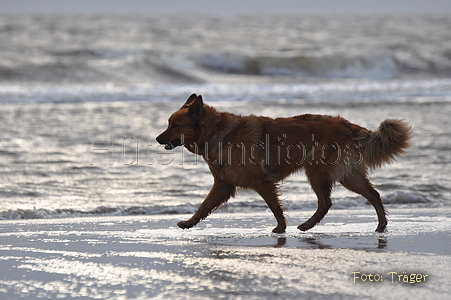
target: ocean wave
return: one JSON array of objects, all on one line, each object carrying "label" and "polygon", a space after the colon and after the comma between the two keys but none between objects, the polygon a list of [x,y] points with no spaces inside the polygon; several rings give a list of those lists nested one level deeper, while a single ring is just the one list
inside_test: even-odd
[{"label": "ocean wave", "polygon": [[[193,214],[197,209],[199,204],[188,203],[183,205],[167,206],[160,205],[152,206],[124,206],[116,207],[102,206],[91,209],[84,210],[72,208],[56,209],[52,210],[43,208],[37,209],[11,209],[0,212],[0,220],[39,219],[71,218],[78,217],[113,216],[154,215],[183,214]],[[445,205],[446,201],[428,195],[399,191],[381,197],[383,201],[386,205],[407,205],[410,207],[435,207]],[[218,210],[220,212],[236,213],[251,212],[261,212],[270,211],[262,199],[251,201],[231,201],[221,206]],[[371,206],[366,199],[359,196],[353,197],[333,198],[333,209],[341,209],[368,208]],[[310,201],[283,201],[286,212],[294,211],[315,210],[317,207],[317,200],[312,198]]]},{"label": "ocean wave", "polygon": [[236,54],[207,54],[196,58],[197,65],[218,72],[247,75],[279,75],[301,77],[342,78],[381,79],[393,79],[398,77],[401,68],[395,58],[391,54],[359,55],[354,56],[342,54],[332,54],[312,56],[301,55],[295,56],[248,56]]},{"label": "ocean wave", "polygon": [[427,206],[434,206],[441,205],[442,203],[439,198],[434,197],[429,195],[425,195],[418,193],[412,193],[400,191],[396,191],[396,192],[386,195],[382,198],[384,203],[389,204],[409,204],[413,205],[418,204],[423,204]]},{"label": "ocean wave", "polygon": [[95,82],[102,78],[106,79],[102,71],[92,67],[84,61],[57,61],[43,62],[28,62],[15,66],[0,66],[0,80],[10,82],[22,82],[57,83],[72,82],[74,83]]},{"label": "ocean wave", "polygon": [[[412,57],[412,55],[400,55],[392,51],[358,54],[335,53],[304,55],[287,55],[283,52],[272,55],[225,53],[218,52],[195,54],[171,54],[155,51],[135,51],[114,55],[100,51],[80,48],[62,51],[54,51],[47,56],[43,55],[37,59],[30,59],[19,62],[6,60],[0,61],[0,82],[23,84],[96,84],[107,84],[120,85],[148,83],[153,85],[176,84],[229,83],[233,78],[229,75],[251,76],[280,76],[296,80],[300,78],[335,79],[391,80],[400,78],[404,75],[427,74],[430,78],[447,77],[451,72],[451,60],[445,56],[433,57]],[[212,76],[218,74],[223,76]]]},{"label": "ocean wave", "polygon": [[38,219],[47,219],[64,218],[83,217],[106,216],[119,216],[142,215],[178,214],[190,214],[195,212],[196,206],[187,204],[189,205],[169,206],[142,206],[120,207],[114,207],[102,206],[89,210],[83,210],[71,208],[59,209],[51,210],[42,208],[38,209],[12,209],[0,212],[0,220]]},{"label": "ocean wave", "polygon": [[158,54],[152,53],[145,53],[125,54],[121,56],[113,57],[107,55],[103,55],[89,49],[77,49],[54,53],[49,57],[17,63],[0,64],[0,81],[19,83],[72,84],[91,84],[96,83],[101,84],[112,83],[124,85],[125,84],[144,82],[155,84],[170,83],[199,83],[204,81],[190,74],[190,73],[171,64]]},{"label": "ocean wave", "polygon": [[[428,78],[447,77],[451,74],[451,51],[448,41],[449,18],[417,17],[413,19],[398,17],[372,17],[361,19],[331,17],[326,21],[316,17],[303,17],[301,22],[297,16],[247,17],[233,19],[203,18],[201,23],[197,18],[163,17],[144,18],[104,16],[89,17],[49,16],[1,16],[0,21],[0,37],[10,42],[0,44],[0,81],[19,83],[59,83],[84,84],[92,82],[118,84],[130,83],[139,84],[148,82],[161,84],[203,82],[214,82],[230,80],[228,74],[246,76],[268,76],[281,75],[296,79],[300,77],[319,78],[349,78],[378,80],[399,79],[405,74],[424,75]],[[383,29],[373,31],[384,23]],[[225,76],[211,76],[214,72]]]},{"label": "ocean wave", "polygon": [[32,86],[17,84],[0,84],[0,103],[67,103],[90,102],[139,101],[156,101],[160,102],[173,101],[179,102],[194,92],[200,93],[209,101],[242,101],[277,102],[284,103],[292,101],[309,104],[330,104],[337,105],[360,104],[384,104],[396,102],[409,103],[447,103],[451,101],[451,79],[427,79],[425,80],[392,80],[384,82],[379,82],[360,80],[308,82],[290,83],[218,83],[155,85],[150,84],[140,85],[91,84],[87,85],[48,85],[44,84]]},{"label": "ocean wave", "polygon": [[[381,196],[382,202],[386,205],[391,205],[395,206],[400,205],[407,205],[410,207],[434,207],[444,205],[447,201],[439,197],[435,197],[431,195],[414,192],[395,191],[395,192]],[[332,200],[334,209],[365,208],[371,207],[371,205],[363,196],[354,196],[350,197],[333,198]],[[293,202],[289,203],[286,208],[288,211],[309,210],[317,209],[317,201],[313,198],[311,201]]]},{"label": "ocean wave", "polygon": [[49,51],[49,54],[54,56],[69,57],[74,57],[78,58],[83,57],[83,58],[102,57],[103,55],[104,54],[98,51],[86,48],[87,49],[79,49],[59,50],[53,50]]}]

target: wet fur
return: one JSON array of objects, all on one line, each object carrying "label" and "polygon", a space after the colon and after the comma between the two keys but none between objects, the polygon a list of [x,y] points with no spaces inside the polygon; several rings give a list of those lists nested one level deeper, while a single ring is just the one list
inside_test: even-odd
[{"label": "wet fur", "polygon": [[301,231],[309,230],[321,221],[332,205],[330,196],[334,183],[339,182],[348,189],[365,197],[375,208],[378,218],[377,232],[383,232],[387,224],[386,213],[379,195],[367,178],[367,174],[370,169],[377,168],[403,154],[409,143],[411,136],[411,128],[401,120],[384,120],[376,132],[351,123],[340,117],[307,114],[286,118],[274,118],[255,116],[243,116],[218,111],[212,107],[203,103],[202,97],[192,94],[181,108],[170,116],[168,128],[156,140],[170,149],[182,145],[192,152],[202,156],[207,163],[214,178],[213,187],[195,214],[188,220],[179,222],[178,226],[184,229],[194,226],[236,193],[236,188],[253,189],[264,199],[276,218],[277,225],[272,232],[281,233],[286,230],[286,223],[279,197],[278,183],[292,173],[304,169],[310,184],[318,199],[318,209],[310,219],[298,226]]}]

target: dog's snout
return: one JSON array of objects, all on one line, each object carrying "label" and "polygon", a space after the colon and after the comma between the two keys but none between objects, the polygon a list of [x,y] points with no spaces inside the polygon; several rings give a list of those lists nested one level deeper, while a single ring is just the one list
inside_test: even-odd
[{"label": "dog's snout", "polygon": [[166,143],[160,134],[157,138],[156,136],[156,141],[160,144],[166,144]]}]

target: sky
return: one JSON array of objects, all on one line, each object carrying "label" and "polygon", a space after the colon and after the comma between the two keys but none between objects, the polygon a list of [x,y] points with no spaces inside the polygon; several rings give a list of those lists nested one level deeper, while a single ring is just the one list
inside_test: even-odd
[{"label": "sky", "polygon": [[175,14],[180,15],[190,14],[195,15],[207,15],[230,16],[241,14],[337,14],[341,15],[372,14],[451,14],[451,0],[0,0],[0,15],[11,14],[92,14],[113,14],[126,15],[130,14],[149,15]]}]

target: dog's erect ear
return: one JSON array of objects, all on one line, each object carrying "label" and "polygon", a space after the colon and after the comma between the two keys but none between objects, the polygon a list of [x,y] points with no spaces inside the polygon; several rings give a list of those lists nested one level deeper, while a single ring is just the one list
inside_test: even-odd
[{"label": "dog's erect ear", "polygon": [[186,101],[184,105],[183,104],[182,108],[187,107],[189,107],[194,100],[196,100],[197,96],[196,94],[192,94]]},{"label": "dog's erect ear", "polygon": [[201,95],[198,95],[195,100],[192,101],[189,105],[189,115],[194,119],[198,119],[201,117],[203,110],[203,100]]}]

